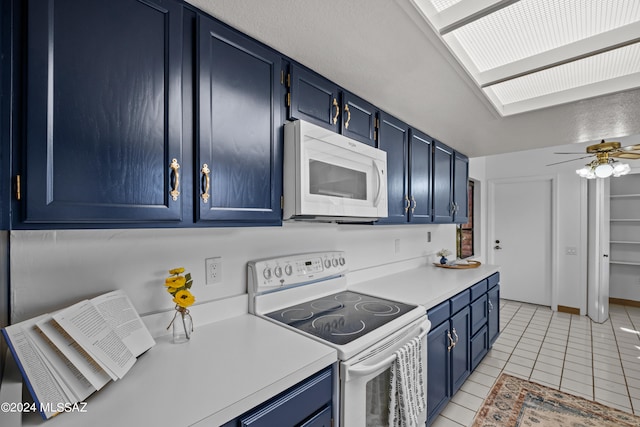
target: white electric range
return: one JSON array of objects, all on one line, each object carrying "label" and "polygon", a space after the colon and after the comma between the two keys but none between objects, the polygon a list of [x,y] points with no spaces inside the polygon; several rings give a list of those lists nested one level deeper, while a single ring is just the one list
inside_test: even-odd
[{"label": "white electric range", "polygon": [[430,327],[424,307],[399,302],[347,290],[348,259],[344,252],[331,251],[291,255],[248,262],[249,309],[252,313],[336,348],[339,360],[339,420],[339,425],[347,427],[362,427],[370,425],[388,425],[387,416],[390,367],[395,358],[395,352],[415,337],[422,339],[423,353],[423,379],[426,387],[426,335]]}]

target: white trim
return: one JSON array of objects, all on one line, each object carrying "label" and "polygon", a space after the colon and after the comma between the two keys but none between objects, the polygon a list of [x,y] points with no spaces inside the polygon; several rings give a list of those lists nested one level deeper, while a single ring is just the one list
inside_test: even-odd
[{"label": "white trim", "polygon": [[486,246],[487,260],[489,264],[495,264],[494,251],[491,250],[492,240],[495,228],[495,188],[496,184],[529,182],[538,181],[544,182],[549,181],[551,184],[551,252],[550,256],[551,266],[551,281],[550,306],[552,310],[557,311],[558,300],[559,254],[558,220],[559,216],[558,210],[559,204],[558,179],[558,175],[537,175],[533,176],[493,179],[488,179],[487,233]]}]

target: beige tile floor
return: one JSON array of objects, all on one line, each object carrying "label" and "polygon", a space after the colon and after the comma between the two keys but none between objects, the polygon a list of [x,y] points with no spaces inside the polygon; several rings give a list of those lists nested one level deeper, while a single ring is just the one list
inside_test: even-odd
[{"label": "beige tile floor", "polygon": [[605,405],[640,415],[640,331],[640,308],[615,305],[610,305],[610,319],[601,324],[592,322],[588,317],[555,312],[546,307],[505,300],[501,300],[501,334],[492,349],[433,423],[432,427],[448,427],[471,426],[474,417],[498,376],[503,372],[592,400],[597,401]]}]

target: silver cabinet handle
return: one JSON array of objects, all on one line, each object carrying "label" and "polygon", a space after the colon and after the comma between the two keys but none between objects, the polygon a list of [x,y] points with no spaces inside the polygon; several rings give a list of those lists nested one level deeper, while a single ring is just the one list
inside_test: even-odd
[{"label": "silver cabinet handle", "polygon": [[488,300],[489,310],[490,313],[493,309],[494,308],[491,302],[491,300]]},{"label": "silver cabinet handle", "polygon": [[447,335],[449,340],[448,352],[452,352],[450,351],[455,347],[455,343],[452,338],[450,331],[447,331]]},{"label": "silver cabinet handle", "polygon": [[459,338],[456,332],[455,328],[453,328],[453,333],[455,337],[454,347],[459,341]]}]

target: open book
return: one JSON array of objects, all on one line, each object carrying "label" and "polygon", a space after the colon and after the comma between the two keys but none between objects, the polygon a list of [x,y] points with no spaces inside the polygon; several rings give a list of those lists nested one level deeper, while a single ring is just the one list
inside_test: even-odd
[{"label": "open book", "polygon": [[89,300],[85,300],[53,314],[47,314],[12,325],[1,330],[34,400],[34,407],[46,420],[72,406],[77,405],[109,382],[122,378],[134,364],[137,357],[153,346],[155,342],[125,293],[119,290],[108,293]]}]

